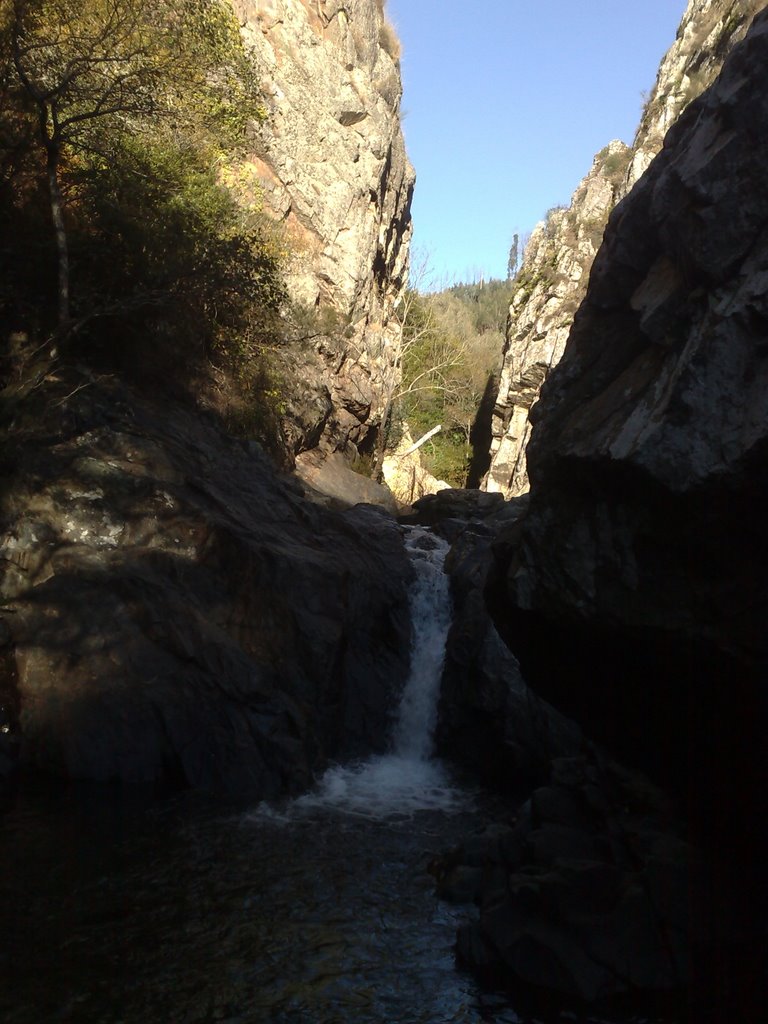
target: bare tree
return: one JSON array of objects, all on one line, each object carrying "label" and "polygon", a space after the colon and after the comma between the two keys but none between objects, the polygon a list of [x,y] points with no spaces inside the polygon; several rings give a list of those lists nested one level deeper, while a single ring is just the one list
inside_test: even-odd
[{"label": "bare tree", "polygon": [[[460,385],[452,371],[460,365],[466,354],[466,347],[449,343],[439,326],[434,305],[425,299],[422,293],[430,279],[428,257],[420,254],[409,275],[409,285],[404,292],[396,311],[396,331],[391,350],[392,355],[385,380],[384,401],[375,454],[375,479],[380,482],[382,478],[388,424],[396,402],[419,393],[440,393],[448,400],[458,400]],[[414,353],[423,350],[422,367],[404,377],[405,369]],[[438,432],[442,424],[433,426],[424,438]]]}]

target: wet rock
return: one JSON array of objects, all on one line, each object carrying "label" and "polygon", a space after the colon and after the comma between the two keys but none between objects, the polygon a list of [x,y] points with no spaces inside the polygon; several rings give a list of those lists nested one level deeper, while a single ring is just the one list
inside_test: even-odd
[{"label": "wet rock", "polygon": [[[80,389],[64,372],[39,393],[15,428],[19,444],[6,479],[0,547],[4,559],[0,584],[13,646],[3,665],[1,692],[15,696],[21,764],[71,778],[169,783],[258,798],[305,788],[328,757],[363,754],[382,747],[398,685],[406,675],[408,624],[406,586],[410,571],[395,520],[373,508],[356,508],[335,515],[304,501],[290,482],[281,482],[255,447],[232,440],[191,410],[170,406],[160,409],[107,379]],[[78,429],[57,437],[63,397],[75,391],[64,404]]]}]

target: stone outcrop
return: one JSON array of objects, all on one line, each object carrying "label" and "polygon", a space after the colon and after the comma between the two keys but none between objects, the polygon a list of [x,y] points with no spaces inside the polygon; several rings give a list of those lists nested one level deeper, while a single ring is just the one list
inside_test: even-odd
[{"label": "stone outcrop", "polygon": [[301,453],[296,459],[295,476],[301,483],[305,496],[315,502],[330,508],[343,509],[352,507],[357,504],[369,504],[381,507],[393,513],[398,511],[398,503],[389,488],[360,473],[354,471],[343,457],[335,453],[328,454],[318,450]]},{"label": "stone outcrop", "polygon": [[687,108],[666,137],[665,147],[611,218],[563,358],[542,391],[529,450],[532,488],[528,516],[496,545],[503,572],[494,596],[495,616],[534,687],[622,754],[647,768],[668,788],[683,794],[697,827],[755,843],[765,823],[752,820],[765,784],[766,682],[768,659],[765,631],[768,491],[768,304],[768,193],[768,12],[761,13],[713,86]]},{"label": "stone outcrop", "polygon": [[528,491],[528,479],[525,453],[531,430],[529,412],[549,371],[562,356],[575,312],[584,294],[591,265],[600,244],[605,223],[623,182],[631,152],[622,142],[611,143],[595,157],[592,169],[576,190],[569,207],[553,209],[545,221],[536,226],[526,247],[522,268],[515,280],[515,289],[510,308],[498,394],[492,418],[491,462],[485,486],[488,491],[502,493],[509,498]]},{"label": "stone outcrop", "polygon": [[320,446],[325,450],[354,452],[353,446],[371,449],[395,366],[390,344],[395,332],[393,310],[406,278],[410,233],[410,202],[415,177],[406,155],[399,118],[401,87],[397,39],[383,12],[382,0],[314,0],[232,0],[260,69],[268,120],[247,170],[258,181],[268,211],[278,220],[292,256],[288,282],[293,299],[313,315],[302,338],[282,352],[280,374],[288,391],[283,428],[293,453]]},{"label": "stone outcrop", "polygon": [[406,672],[409,631],[406,590],[410,569],[394,519],[368,506],[332,514],[302,499],[295,484],[279,480],[255,445],[231,439],[195,411],[169,405],[160,408],[116,383],[61,369],[30,396],[12,426],[12,443],[3,454],[4,493],[0,571],[0,774],[18,760],[21,766],[69,778],[187,786],[256,799],[305,789],[328,758],[362,755],[385,744],[391,710]]},{"label": "stone outcrop", "polygon": [[591,267],[612,208],[630,191],[662,146],[664,135],[688,104],[715,80],[729,51],[744,35],[762,0],[690,0],[678,31],[677,38],[663,60],[631,149],[613,141],[596,156],[592,169],[576,191],[568,208],[551,210],[544,222],[536,227],[527,246],[511,304],[501,378],[492,424],[491,463],[485,486],[508,497],[527,492],[529,485],[525,453],[531,432],[529,410],[538,398],[543,381],[562,356],[575,313],[585,294]]},{"label": "stone outcrop", "polygon": [[653,89],[644,108],[635,138],[622,196],[628,193],[660,150],[667,132],[688,104],[710,86],[720,72],[727,54],[744,36],[755,14],[765,6],[763,0],[689,0],[674,42],[661,62]]}]

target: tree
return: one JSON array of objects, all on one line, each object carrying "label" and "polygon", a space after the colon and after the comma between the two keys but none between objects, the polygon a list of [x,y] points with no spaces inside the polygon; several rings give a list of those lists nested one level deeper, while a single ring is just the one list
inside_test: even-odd
[{"label": "tree", "polygon": [[60,336],[70,323],[71,291],[70,248],[65,212],[67,195],[62,182],[62,170],[81,171],[85,162],[115,151],[115,137],[145,132],[162,120],[177,129],[195,123],[201,128],[214,126],[231,139],[244,127],[245,117],[259,115],[253,100],[252,70],[241,45],[231,10],[218,0],[186,0],[182,10],[170,0],[14,0],[6,22],[0,28],[4,38],[0,53],[6,101],[15,101],[15,111],[32,116],[43,163],[56,245],[58,269],[57,311]]},{"label": "tree", "polygon": [[[504,320],[497,308],[503,295],[504,312],[509,302],[507,282],[491,282],[484,288],[474,285],[457,285],[440,292],[427,292],[414,286],[427,281],[426,260],[418,261],[397,311],[397,330],[376,454],[377,478],[380,479],[387,438],[385,428],[390,418],[402,418],[418,433],[428,434],[441,427],[439,436],[431,437],[426,459],[430,471],[457,486],[464,486],[470,456],[472,427],[490,377],[496,369],[501,356],[503,336],[498,324]],[[480,305],[478,296],[487,297],[488,301]]]},{"label": "tree", "polygon": [[519,235],[515,232],[509,252],[507,270],[507,278],[510,280],[514,278],[517,272],[519,265],[520,248],[519,245]]},{"label": "tree", "polygon": [[440,351],[440,333],[435,331],[436,323],[432,307],[419,290],[429,280],[429,267],[426,255],[419,255],[411,267],[408,287],[404,290],[395,313],[395,333],[390,349],[392,355],[384,380],[384,400],[375,453],[375,479],[381,482],[388,429],[396,403],[401,403],[409,396],[433,394],[448,387],[448,374],[455,361],[455,353],[446,350]]}]

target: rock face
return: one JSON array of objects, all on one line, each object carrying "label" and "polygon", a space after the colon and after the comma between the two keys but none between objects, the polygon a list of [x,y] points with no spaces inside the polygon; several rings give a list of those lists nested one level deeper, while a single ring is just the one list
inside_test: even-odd
[{"label": "rock face", "polygon": [[597,155],[590,173],[578,187],[568,209],[554,209],[534,231],[525,252],[510,310],[502,371],[492,427],[491,464],[485,486],[508,497],[527,492],[529,485],[525,451],[531,434],[530,408],[537,400],[543,381],[562,356],[575,313],[585,294],[592,263],[599,246],[608,217],[617,202],[627,195],[662,146],[664,135],[687,105],[715,80],[729,51],[744,35],[755,13],[763,6],[762,0],[690,0],[674,43],[663,60],[631,149],[613,141]]},{"label": "rock face", "polygon": [[282,376],[292,393],[287,403],[284,425],[287,439],[294,453],[318,446],[330,451],[372,446],[384,403],[386,384],[397,371],[390,348],[393,310],[405,281],[410,237],[410,202],[415,178],[405,152],[399,117],[401,92],[398,41],[384,15],[383,0],[287,0],[231,0],[243,26],[244,36],[260,64],[269,119],[258,152],[253,154],[250,168],[264,193],[267,208],[280,222],[293,257],[288,281],[294,299],[317,314],[321,332],[284,352]]},{"label": "rock face", "polygon": [[541,384],[562,355],[576,309],[583,296],[591,265],[601,241],[605,223],[623,183],[630,152],[622,142],[612,142],[596,156],[591,170],[575,192],[569,208],[554,209],[534,230],[525,251],[523,266],[515,281],[515,290],[510,309],[499,390],[492,421],[491,463],[485,489],[510,497],[519,495],[529,490],[525,452],[530,436],[529,410],[538,397]]},{"label": "rock face", "polygon": [[5,451],[0,590],[3,597],[0,675],[0,770],[17,754],[22,765],[69,778],[161,783],[202,788],[250,798],[272,797],[306,787],[327,758],[381,749],[386,741],[390,711],[408,666],[406,582],[410,571],[395,522],[383,512],[364,507],[334,514],[303,501],[295,487],[279,481],[258,449],[227,437],[193,411],[167,406],[161,410],[121,386],[62,371],[28,399],[23,418],[14,424],[14,447]]},{"label": "rock face", "polygon": [[666,133],[689,103],[710,86],[722,68],[724,59],[736,43],[744,37],[755,14],[765,6],[762,0],[689,0],[674,42],[662,61],[653,90],[645,106],[632,148],[632,154],[623,191],[625,196],[642,175],[661,148]]},{"label": "rock face", "polygon": [[[632,1010],[640,1010],[641,993],[656,998],[678,994],[692,979],[694,961],[710,955],[713,938],[692,898],[692,886],[703,886],[701,858],[672,827],[664,798],[649,785],[593,751],[553,760],[549,783],[536,789],[511,824],[497,825],[469,839],[445,857],[439,870],[439,890],[449,897],[467,896],[478,902],[479,915],[459,931],[457,950],[460,961],[495,983],[512,984],[519,999],[528,992],[547,992],[552,1003],[606,1005],[632,997]],[[464,892],[455,891],[461,879]]]},{"label": "rock face", "polygon": [[611,218],[563,358],[541,393],[529,453],[532,488],[529,513],[517,534],[497,549],[504,572],[495,595],[495,613],[531,684],[564,711],[590,723],[591,731],[653,772],[665,785],[685,794],[696,825],[755,840],[754,809],[764,794],[767,645],[765,630],[768,492],[768,192],[768,12],[761,13],[713,86],[687,108],[667,136],[663,150]]},{"label": "rock face", "polygon": [[434,530],[455,536],[445,567],[450,575],[454,612],[446,646],[436,737],[438,751],[469,770],[487,785],[508,795],[528,794],[532,786],[547,780],[552,758],[579,753],[582,741],[582,731],[529,689],[516,658],[501,639],[486,606],[484,591],[493,561],[492,542],[501,525],[515,523],[524,512],[525,501],[495,505],[489,500],[484,508],[481,500],[501,497],[474,492],[445,491],[417,502],[416,511],[427,523],[442,506],[449,517],[435,523]]}]

